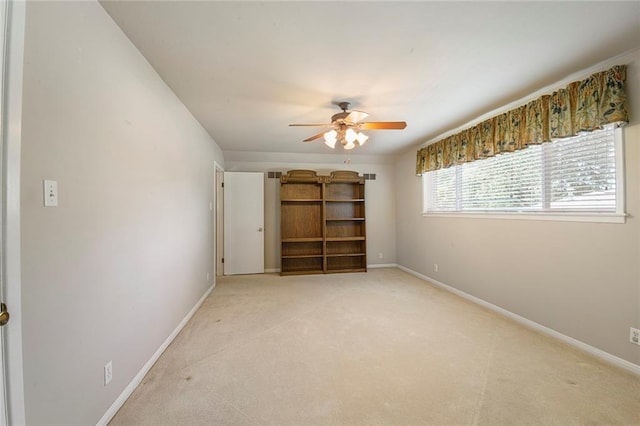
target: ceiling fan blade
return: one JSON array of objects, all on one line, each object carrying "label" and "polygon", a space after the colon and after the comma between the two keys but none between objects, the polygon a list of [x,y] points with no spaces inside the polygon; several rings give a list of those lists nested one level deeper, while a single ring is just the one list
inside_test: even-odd
[{"label": "ceiling fan blade", "polygon": [[354,123],[356,123],[365,118],[369,115],[368,113],[360,111],[356,111],[354,110],[349,113],[344,119],[344,121]]},{"label": "ceiling fan blade", "polygon": [[402,129],[406,128],[406,122],[403,121],[399,122],[367,122],[359,123],[359,127],[364,130],[369,130],[392,129]]},{"label": "ceiling fan blade", "polygon": [[289,124],[290,127],[302,127],[300,126],[309,127],[330,127],[333,125],[331,124]]},{"label": "ceiling fan blade", "polygon": [[323,136],[325,132],[321,132],[321,133],[315,135],[308,138],[302,141],[305,142],[310,142],[320,138],[323,137]]}]

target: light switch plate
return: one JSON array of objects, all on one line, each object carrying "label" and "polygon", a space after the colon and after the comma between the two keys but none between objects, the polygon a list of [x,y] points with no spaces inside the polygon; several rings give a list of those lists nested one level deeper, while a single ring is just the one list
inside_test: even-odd
[{"label": "light switch plate", "polygon": [[49,207],[53,207],[58,206],[58,192],[57,181],[53,180],[43,180],[44,206]]}]

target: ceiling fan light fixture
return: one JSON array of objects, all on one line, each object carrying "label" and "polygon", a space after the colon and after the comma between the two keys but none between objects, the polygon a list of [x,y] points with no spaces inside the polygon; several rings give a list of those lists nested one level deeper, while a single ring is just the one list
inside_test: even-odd
[{"label": "ceiling fan light fixture", "polygon": [[368,139],[369,137],[363,133],[362,132],[358,132],[356,136],[356,139],[360,146],[364,145],[364,144]]},{"label": "ceiling fan light fixture", "polygon": [[356,131],[352,128],[348,128],[345,133],[345,140],[346,140],[348,144],[353,144],[357,139],[357,135]]},{"label": "ceiling fan light fixture", "polygon": [[325,133],[324,132],[324,136],[325,144],[331,148],[334,149],[337,141],[337,134],[336,130],[332,130]]},{"label": "ceiling fan light fixture", "polygon": [[356,146],[353,141],[347,141],[345,145],[344,144],[344,149],[346,150],[350,150],[354,148]]}]

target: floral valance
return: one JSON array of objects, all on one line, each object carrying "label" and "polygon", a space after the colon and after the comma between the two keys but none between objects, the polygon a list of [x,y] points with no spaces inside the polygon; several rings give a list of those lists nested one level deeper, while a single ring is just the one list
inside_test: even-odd
[{"label": "floral valance", "polygon": [[422,148],[417,152],[416,173],[420,175],[426,172],[494,156],[498,154],[522,149],[533,144],[539,144],[602,128],[606,124],[622,122],[628,123],[627,100],[624,86],[626,79],[626,65],[619,65],[590,76],[585,80],[574,82],[550,95],[545,95],[519,107],[484,121],[472,127]]}]

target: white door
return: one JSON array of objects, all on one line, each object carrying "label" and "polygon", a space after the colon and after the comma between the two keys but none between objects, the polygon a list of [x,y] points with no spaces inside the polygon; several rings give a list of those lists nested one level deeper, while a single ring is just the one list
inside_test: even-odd
[{"label": "white door", "polygon": [[224,172],[224,275],[264,273],[264,173],[233,172]]}]

